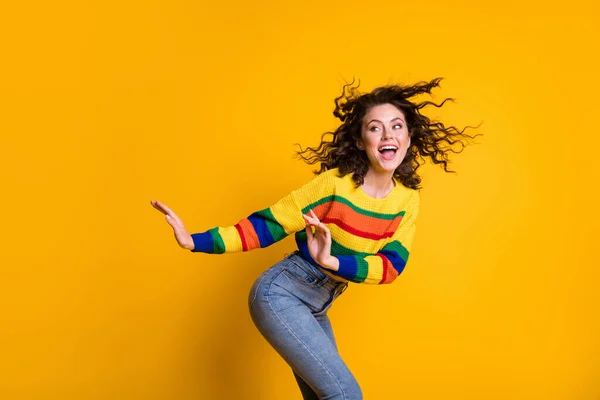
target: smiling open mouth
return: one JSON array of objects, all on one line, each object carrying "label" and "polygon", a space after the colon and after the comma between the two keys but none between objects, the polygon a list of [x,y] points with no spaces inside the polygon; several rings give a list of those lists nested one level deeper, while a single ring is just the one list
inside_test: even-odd
[{"label": "smiling open mouth", "polygon": [[390,145],[385,145],[387,146],[383,146],[378,149],[380,153],[385,160],[390,160],[394,158],[396,153],[398,149],[396,146]]}]

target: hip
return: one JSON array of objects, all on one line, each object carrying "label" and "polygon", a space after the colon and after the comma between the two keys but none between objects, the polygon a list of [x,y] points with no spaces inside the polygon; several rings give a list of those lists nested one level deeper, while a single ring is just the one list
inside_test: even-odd
[{"label": "hip", "polygon": [[346,290],[348,283],[335,279],[318,267],[310,263],[299,254],[293,253],[266,270],[257,278],[252,287],[249,296],[249,305],[260,307],[261,304],[276,308],[285,308],[298,301],[305,304],[315,315],[325,313],[332,303],[338,297]]}]

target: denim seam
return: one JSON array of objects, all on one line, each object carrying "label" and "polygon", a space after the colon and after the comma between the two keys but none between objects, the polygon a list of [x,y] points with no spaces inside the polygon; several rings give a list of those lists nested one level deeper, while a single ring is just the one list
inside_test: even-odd
[{"label": "denim seam", "polygon": [[269,276],[270,272],[271,271],[269,271],[261,277],[261,278],[256,284],[256,289],[255,289],[251,300],[249,305],[252,306],[257,296],[258,291],[263,281]]},{"label": "denim seam", "polygon": [[[329,370],[325,365],[321,359],[315,355],[295,333],[289,326],[278,314],[273,308],[270,301],[267,301],[267,303],[272,312],[291,334],[302,346],[305,350],[313,356],[333,379],[336,383],[341,391],[343,398],[347,397],[345,392],[342,386],[339,381]],[[267,297],[269,297],[268,294],[270,292],[270,288],[272,284],[271,281],[267,290]]]}]

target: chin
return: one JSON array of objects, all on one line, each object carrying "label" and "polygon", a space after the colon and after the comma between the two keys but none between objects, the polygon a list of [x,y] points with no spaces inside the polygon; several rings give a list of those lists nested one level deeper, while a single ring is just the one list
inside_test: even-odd
[{"label": "chin", "polygon": [[394,173],[396,169],[397,167],[398,169],[399,164],[395,165],[396,166],[392,165],[393,166],[386,165],[380,165],[376,168],[374,168],[375,171],[383,173]]}]

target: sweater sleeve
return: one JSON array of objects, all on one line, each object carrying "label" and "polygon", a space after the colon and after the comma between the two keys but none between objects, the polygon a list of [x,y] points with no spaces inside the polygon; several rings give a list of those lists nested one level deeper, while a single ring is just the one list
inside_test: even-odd
[{"label": "sweater sleeve", "polygon": [[384,246],[381,250],[374,254],[362,254],[337,256],[339,263],[339,270],[333,273],[343,278],[356,283],[379,284],[388,284],[393,282],[404,269],[407,263],[414,236],[416,229],[416,221],[419,210],[419,193],[414,191],[409,201],[405,215],[397,230],[392,237],[390,242]]},{"label": "sweater sleeve", "polygon": [[270,207],[256,212],[232,226],[226,227],[215,227],[205,232],[192,234],[194,245],[192,252],[199,252],[220,254],[230,252],[247,251],[258,248],[263,248],[283,239],[292,233],[304,230],[305,222],[302,216],[302,209],[306,207],[311,206],[324,198],[333,194],[335,184],[332,170],[319,174],[299,189],[295,190]]}]

